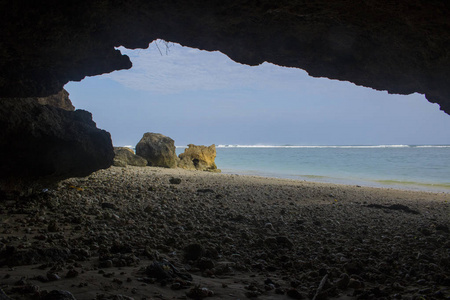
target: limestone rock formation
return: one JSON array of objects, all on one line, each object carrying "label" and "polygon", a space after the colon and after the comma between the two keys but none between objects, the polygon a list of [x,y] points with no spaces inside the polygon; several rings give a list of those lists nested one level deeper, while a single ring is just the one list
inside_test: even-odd
[{"label": "limestone rock formation", "polygon": [[179,155],[180,160],[178,164],[180,168],[195,170],[209,171],[216,172],[220,172],[215,163],[216,153],[216,149],[214,144],[208,147],[204,146],[200,146],[189,144],[185,151]]},{"label": "limestone rock formation", "polygon": [[49,105],[63,109],[69,111],[74,111],[75,109],[70,99],[69,98],[69,93],[64,89],[57,93],[57,94],[46,97],[39,97],[35,98],[38,103],[42,105]]},{"label": "limestone rock formation", "polygon": [[1,99],[0,107],[0,190],[7,191],[17,191],[21,192],[36,188],[46,187],[60,180],[71,177],[86,176],[99,169],[107,168],[112,164],[114,155],[110,134],[103,130],[98,129],[89,112],[81,110],[69,111],[47,105],[41,105],[34,99]]},{"label": "limestone rock formation", "polygon": [[171,168],[176,168],[178,159],[176,155],[175,149],[175,145],[174,140],[169,137],[163,135],[158,133],[151,133],[149,132],[144,134],[142,138],[136,146],[136,154],[144,158],[148,161],[148,165],[151,166]]},{"label": "limestone rock formation", "polygon": [[142,157],[135,154],[133,150],[127,147],[114,147],[114,152],[115,154],[114,161],[113,165],[115,166],[124,167],[128,165],[133,166],[137,166],[142,167],[147,166],[148,163],[147,160]]},{"label": "limestone rock formation", "polygon": [[50,1],[0,0],[0,11],[5,12],[0,19],[0,97],[16,97],[47,96],[59,92],[65,83],[91,76],[131,67],[130,59],[114,48],[122,45],[129,49],[146,48],[150,42],[158,38],[209,51],[219,50],[237,62],[254,65],[267,61],[278,65],[305,69],[311,76],[350,81],[356,84],[400,94],[422,93],[431,102],[440,104],[442,110],[450,114],[450,58],[448,51],[450,40],[450,2],[446,0],[401,0],[397,1],[385,0],[357,1],[340,0],[326,1],[267,0],[250,1],[234,0],[159,1],[137,0],[122,1],[112,0],[97,1],[85,0]]}]

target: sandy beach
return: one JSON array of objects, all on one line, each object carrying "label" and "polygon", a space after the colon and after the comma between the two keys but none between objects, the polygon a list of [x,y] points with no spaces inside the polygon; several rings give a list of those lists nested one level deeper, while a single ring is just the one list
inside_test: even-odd
[{"label": "sandy beach", "polygon": [[6,295],[0,295],[0,299],[72,299],[111,299],[247,299],[449,299],[450,292],[450,194],[326,184],[289,180],[148,167],[112,167],[85,177],[62,181],[57,189],[24,199],[5,199],[0,202],[0,287]]}]

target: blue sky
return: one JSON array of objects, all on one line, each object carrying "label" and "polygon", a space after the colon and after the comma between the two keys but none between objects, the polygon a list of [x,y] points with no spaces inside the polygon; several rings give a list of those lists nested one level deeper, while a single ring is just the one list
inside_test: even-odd
[{"label": "blue sky", "polygon": [[154,42],[145,50],[129,50],[120,48],[123,53],[129,55],[133,64],[133,68],[69,83],[66,88],[75,107],[92,112],[97,126],[110,132],[115,146],[136,145],[145,132],[157,132],[169,136],[175,140],[176,145],[197,144],[208,144],[337,145],[420,144],[450,144],[450,116],[440,111],[438,105],[427,102],[423,95],[390,95],[386,92],[357,86],[349,82],[309,77],[304,70],[276,66],[268,63],[252,67],[236,63],[220,52],[208,52],[172,44],[168,48],[160,40],[157,47]]}]

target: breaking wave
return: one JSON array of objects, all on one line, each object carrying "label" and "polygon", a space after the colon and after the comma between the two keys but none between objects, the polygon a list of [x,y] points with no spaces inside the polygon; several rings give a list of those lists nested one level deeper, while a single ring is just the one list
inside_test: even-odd
[{"label": "breaking wave", "polygon": [[422,148],[450,148],[450,145],[305,145],[301,145],[303,146],[297,145],[218,145],[217,148],[343,148],[341,149],[350,148],[361,148],[359,149],[370,148],[415,148],[413,147]]}]

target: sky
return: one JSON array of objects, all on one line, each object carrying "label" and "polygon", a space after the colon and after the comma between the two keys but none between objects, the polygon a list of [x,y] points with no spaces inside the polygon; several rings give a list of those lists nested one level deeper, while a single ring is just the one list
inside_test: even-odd
[{"label": "sky", "polygon": [[267,145],[389,145],[450,144],[450,116],[439,110],[439,106],[428,102],[422,94],[392,95],[386,92],[358,86],[348,82],[310,77],[304,70],[282,67],[267,63],[256,66],[249,66],[236,63],[220,52],[201,51],[176,44],[159,41],[150,44],[149,49],[131,50],[120,48],[121,52],[129,56],[133,64],[132,68],[98,76],[86,78],[80,82],[70,82],[65,86],[75,107],[90,111],[97,126],[110,132],[115,146],[136,145],[145,132],[161,133],[172,138],[178,146],[190,144],[205,145],[216,144]]}]

